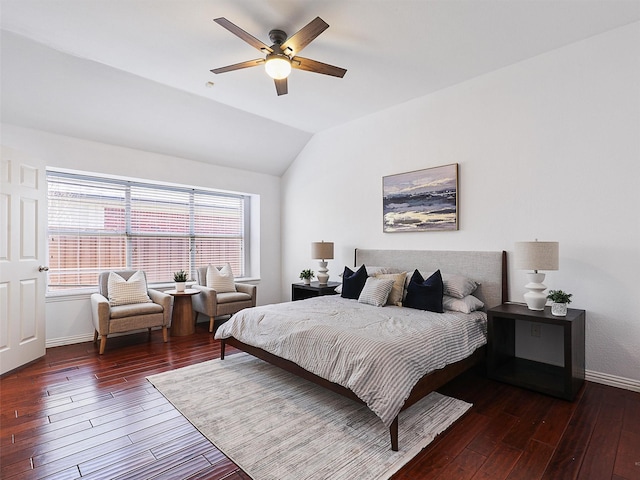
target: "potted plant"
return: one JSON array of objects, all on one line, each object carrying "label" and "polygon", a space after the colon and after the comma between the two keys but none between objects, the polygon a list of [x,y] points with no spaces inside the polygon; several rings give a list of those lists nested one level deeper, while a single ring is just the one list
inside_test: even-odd
[{"label": "potted plant", "polygon": [[299,277],[303,280],[305,284],[309,285],[311,281],[311,280],[314,276],[314,272],[309,269],[305,269],[301,272]]},{"label": "potted plant", "polygon": [[179,270],[181,271],[174,272],[173,276],[175,284],[176,290],[176,291],[180,292],[184,292],[185,290],[187,278],[187,273],[183,270]]},{"label": "potted plant", "polygon": [[571,301],[572,294],[567,293],[561,290],[550,290],[546,298],[553,302],[551,306],[551,313],[556,316],[566,316],[567,312],[567,306]]}]

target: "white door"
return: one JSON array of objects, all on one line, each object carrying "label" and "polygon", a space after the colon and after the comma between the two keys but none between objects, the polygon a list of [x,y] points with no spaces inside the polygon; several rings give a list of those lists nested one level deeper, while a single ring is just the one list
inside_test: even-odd
[{"label": "white door", "polygon": [[38,161],[19,151],[2,146],[0,160],[0,375],[45,355],[45,306],[46,256],[47,193],[45,167]]}]

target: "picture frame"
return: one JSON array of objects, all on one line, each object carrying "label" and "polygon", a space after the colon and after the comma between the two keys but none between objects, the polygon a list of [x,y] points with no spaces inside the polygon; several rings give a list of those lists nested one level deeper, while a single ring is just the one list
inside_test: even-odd
[{"label": "picture frame", "polygon": [[383,177],[383,229],[384,233],[405,232],[440,231],[458,230],[458,163],[412,171]]}]

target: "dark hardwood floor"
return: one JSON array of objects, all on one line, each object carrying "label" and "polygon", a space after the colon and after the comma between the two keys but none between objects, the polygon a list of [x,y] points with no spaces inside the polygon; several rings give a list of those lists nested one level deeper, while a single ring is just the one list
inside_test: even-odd
[{"label": "dark hardwood floor", "polygon": [[[166,479],[249,479],[246,475],[207,440],[146,381],[148,375],[219,357],[219,343],[207,332],[208,324],[198,324],[196,335],[174,338],[164,345],[160,331],[109,339],[105,355],[99,356],[92,342],[48,349],[44,358],[0,378],[0,477],[4,479],[73,479],[77,478]],[[640,479],[640,394],[588,382],[573,403],[487,380],[479,371],[466,373],[441,389],[442,393],[474,403],[471,410],[393,477],[398,480],[433,479]]]}]

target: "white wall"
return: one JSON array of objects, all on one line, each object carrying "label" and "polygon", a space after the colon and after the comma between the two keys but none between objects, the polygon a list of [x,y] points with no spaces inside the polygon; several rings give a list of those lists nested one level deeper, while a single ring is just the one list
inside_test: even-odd
[{"label": "white wall", "polygon": [[[573,307],[587,310],[586,367],[591,372],[640,381],[640,296],[637,292],[637,277],[640,265],[640,23],[635,23],[511,66],[315,136],[283,177],[283,265],[282,288],[285,293],[303,268],[318,268],[310,256],[310,243],[322,239],[335,242],[335,259],[328,264],[334,281],[345,264],[353,265],[353,248],[512,250],[515,240],[556,240],[560,242],[560,271],[547,273],[546,286],[574,293]],[[459,163],[459,232],[382,233],[382,176],[452,163]],[[521,301],[525,282],[524,272],[509,269],[511,300]]]},{"label": "white wall", "polygon": [[[259,259],[259,271],[251,273],[258,279],[258,304],[277,302],[281,300],[280,223],[280,177],[222,167],[189,160],[47,133],[6,124],[2,124],[2,144],[27,152],[44,161],[47,166],[145,179],[247,193],[258,196],[251,205],[259,208],[259,223],[253,224],[252,229],[258,229],[261,240],[260,245],[252,245],[252,256]],[[60,345],[93,338],[93,330],[88,295],[48,298],[46,310],[46,332],[47,346]]]}]

